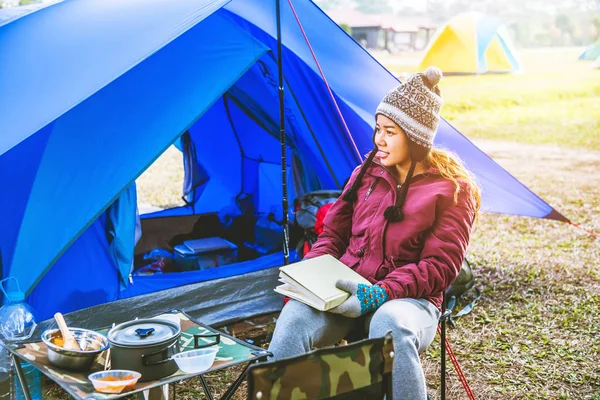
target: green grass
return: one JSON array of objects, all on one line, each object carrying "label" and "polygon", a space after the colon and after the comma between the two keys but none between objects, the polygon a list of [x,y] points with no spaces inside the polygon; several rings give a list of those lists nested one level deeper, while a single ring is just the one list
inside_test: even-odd
[{"label": "green grass", "polygon": [[600,105],[600,71],[585,71],[580,75],[559,77],[554,74],[536,75],[455,77],[448,77],[443,87],[446,104],[443,109],[443,116],[464,134],[473,139],[480,138],[528,143],[578,147],[600,150]]},{"label": "green grass", "polygon": [[151,205],[164,208],[171,208],[184,205],[185,204],[181,198],[182,194],[184,173],[183,167],[182,154],[175,146],[170,146],[137,180],[138,203]]}]

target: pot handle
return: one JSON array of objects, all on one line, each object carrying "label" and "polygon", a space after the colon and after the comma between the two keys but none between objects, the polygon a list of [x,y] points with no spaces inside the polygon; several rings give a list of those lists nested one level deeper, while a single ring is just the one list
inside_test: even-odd
[{"label": "pot handle", "polygon": [[[194,334],[194,347],[195,349],[199,349],[213,346],[220,343],[220,333],[217,333],[213,334]],[[198,339],[200,339],[201,338],[215,338],[215,341],[212,343],[198,344]]]},{"label": "pot handle", "polygon": [[136,334],[140,337],[145,338],[151,335],[155,330],[154,328],[145,329],[141,328],[135,330]]},{"label": "pot handle", "polygon": [[[142,357],[142,365],[145,366],[150,366],[163,364],[167,362],[171,361],[171,359],[168,355],[168,350],[173,347],[179,342],[175,340],[172,344],[157,351],[150,353],[146,354],[142,354],[141,359]],[[146,359],[150,357],[159,354],[163,354],[161,353],[166,353],[167,358],[165,358],[159,361],[155,361],[151,362]]]}]

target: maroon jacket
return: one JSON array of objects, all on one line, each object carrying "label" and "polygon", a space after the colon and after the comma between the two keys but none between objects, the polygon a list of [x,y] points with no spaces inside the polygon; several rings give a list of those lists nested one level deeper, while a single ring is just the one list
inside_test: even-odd
[{"label": "maroon jacket", "polygon": [[[324,229],[306,258],[327,254],[332,255],[373,283],[384,283],[390,290],[390,299],[407,298],[425,298],[441,309],[442,293],[457,277],[465,255],[475,214],[474,204],[468,191],[470,187],[459,180],[461,188],[456,205],[454,201],[454,183],[444,178],[434,169],[412,177],[402,212],[405,218],[399,222],[388,222],[384,217],[384,210],[395,203],[398,190],[397,180],[392,173],[375,160],[366,171],[357,194],[359,199],[350,204],[340,197],[330,209],[324,221]],[[353,173],[346,187],[347,191],[357,177],[359,167]]]}]

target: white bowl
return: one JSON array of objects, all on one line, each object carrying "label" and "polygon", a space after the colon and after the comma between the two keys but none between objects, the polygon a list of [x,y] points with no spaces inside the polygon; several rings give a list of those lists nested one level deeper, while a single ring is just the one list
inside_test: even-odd
[{"label": "white bowl", "polygon": [[175,361],[180,370],[186,373],[199,373],[207,370],[212,366],[219,348],[216,346],[211,346],[211,347],[178,353],[170,358]]},{"label": "white bowl", "polygon": [[107,371],[100,371],[89,375],[88,378],[92,383],[96,391],[104,393],[117,394],[124,393],[132,390],[141,376],[140,372],[125,370],[109,370]]}]

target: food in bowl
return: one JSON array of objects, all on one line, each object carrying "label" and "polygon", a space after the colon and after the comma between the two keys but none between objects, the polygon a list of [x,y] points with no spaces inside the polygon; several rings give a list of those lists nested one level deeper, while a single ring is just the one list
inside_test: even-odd
[{"label": "food in bowl", "polygon": [[75,339],[83,350],[68,350],[63,347],[64,342],[59,330],[55,329],[46,330],[41,337],[47,348],[48,359],[54,365],[60,368],[72,371],[85,371],[89,370],[100,354],[109,347],[108,339],[103,335],[92,330],[76,328],[69,328]]},{"label": "food in bowl", "polygon": [[141,374],[135,371],[123,370],[111,370],[109,371],[102,371],[91,374],[88,377],[92,383],[96,391],[103,393],[116,394],[125,393],[133,390],[137,382],[141,376]]},{"label": "food in bowl", "polygon": [[[50,339],[51,343],[61,348],[64,348],[64,339],[60,331],[59,330],[56,334],[51,336]],[[94,351],[100,349],[101,345],[99,342],[89,342],[85,343],[85,348],[81,348],[81,350],[84,351]],[[81,343],[80,346],[81,347]]]}]

